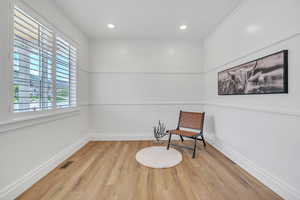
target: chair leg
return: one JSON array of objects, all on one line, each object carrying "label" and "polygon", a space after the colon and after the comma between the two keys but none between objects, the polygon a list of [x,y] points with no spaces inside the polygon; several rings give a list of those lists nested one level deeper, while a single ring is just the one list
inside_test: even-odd
[{"label": "chair leg", "polygon": [[206,143],[203,135],[201,136],[204,146],[205,147],[206,147]]},{"label": "chair leg", "polygon": [[167,150],[169,150],[170,142],[171,142],[171,138],[172,134],[170,132],[169,134],[169,138],[167,148]]},{"label": "chair leg", "polygon": [[181,140],[183,143],[184,140],[182,136],[180,135]]},{"label": "chair leg", "polygon": [[194,141],[194,147],[193,154],[192,158],[194,159],[196,154],[196,148],[197,138],[195,136]]}]

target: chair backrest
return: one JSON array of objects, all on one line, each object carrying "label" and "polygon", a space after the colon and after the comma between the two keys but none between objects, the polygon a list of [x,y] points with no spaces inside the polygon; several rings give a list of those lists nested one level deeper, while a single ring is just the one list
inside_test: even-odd
[{"label": "chair backrest", "polygon": [[205,113],[189,112],[180,111],[179,120],[177,129],[182,128],[186,128],[200,130],[202,131],[204,125],[204,121]]}]

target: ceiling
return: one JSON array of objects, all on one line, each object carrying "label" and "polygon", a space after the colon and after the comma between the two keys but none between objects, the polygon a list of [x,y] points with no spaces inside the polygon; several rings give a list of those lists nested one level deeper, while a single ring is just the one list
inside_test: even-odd
[{"label": "ceiling", "polygon": [[[91,38],[110,39],[167,39],[198,39],[203,37],[219,23],[221,22],[223,18],[235,9],[242,0],[55,0],[58,6],[66,15],[76,25]],[[183,31],[178,29],[181,24],[187,24],[187,29]],[[110,23],[115,25],[115,29],[108,29],[106,25]]]}]

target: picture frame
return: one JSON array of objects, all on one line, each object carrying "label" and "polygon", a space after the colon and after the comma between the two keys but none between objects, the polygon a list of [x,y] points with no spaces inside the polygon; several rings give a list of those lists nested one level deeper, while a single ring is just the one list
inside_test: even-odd
[{"label": "picture frame", "polygon": [[273,94],[283,94],[288,93],[288,50],[284,50],[262,57],[240,65],[218,72],[218,95],[250,95]]}]

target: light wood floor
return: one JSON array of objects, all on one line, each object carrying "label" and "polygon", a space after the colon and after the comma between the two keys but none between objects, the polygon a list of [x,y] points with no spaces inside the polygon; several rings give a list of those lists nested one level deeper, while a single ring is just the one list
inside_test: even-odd
[{"label": "light wood floor", "polygon": [[[18,198],[20,200],[47,200],[49,199],[56,200],[164,200],[233,200],[237,199],[244,200],[275,200],[281,198],[251,176],[215,149],[209,145],[205,149],[199,144],[201,150],[197,151],[196,159],[191,159],[191,153],[187,150],[179,150],[183,152],[183,162],[175,167],[167,169],[152,169],[142,166],[135,161],[135,155],[137,151],[144,147],[153,145],[152,141],[136,142],[90,142],[79,151],[59,166]],[[73,162],[68,165],[68,160]]]}]

